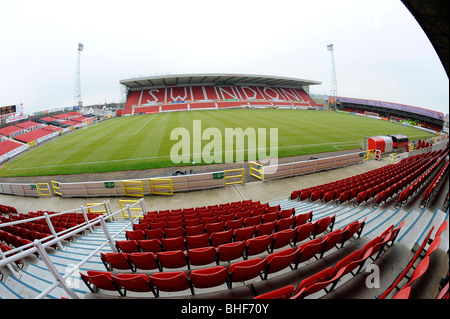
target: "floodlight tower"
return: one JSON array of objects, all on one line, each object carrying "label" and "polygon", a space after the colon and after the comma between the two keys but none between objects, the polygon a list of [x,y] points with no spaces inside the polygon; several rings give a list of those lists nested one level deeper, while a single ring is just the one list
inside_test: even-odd
[{"label": "floodlight tower", "polygon": [[334,48],[333,44],[329,44],[328,46],[327,44],[327,50],[331,52],[331,64],[332,68],[331,79],[330,100],[330,105],[335,105],[336,103],[336,99],[338,94],[337,91],[337,84],[336,71],[334,55]]},{"label": "floodlight tower", "polygon": [[76,70],[75,89],[74,101],[74,105],[82,106],[81,86],[80,75],[80,61],[81,51],[83,51],[84,47],[83,43],[79,43],[78,46],[78,54]]}]

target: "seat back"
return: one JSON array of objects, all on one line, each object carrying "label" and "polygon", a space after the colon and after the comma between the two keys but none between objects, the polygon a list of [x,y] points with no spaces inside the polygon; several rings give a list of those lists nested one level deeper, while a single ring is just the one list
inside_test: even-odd
[{"label": "seat back", "polygon": [[245,248],[246,246],[244,241],[240,241],[236,242],[219,245],[217,249],[217,255],[218,261],[229,261],[237,259],[243,257]]},{"label": "seat back", "polygon": [[175,271],[173,272],[165,272],[155,273],[149,276],[150,283],[156,288],[155,291],[156,295],[159,296],[159,291],[171,292],[182,291],[187,289],[191,289],[192,294],[193,292],[192,288],[186,273],[183,271]]},{"label": "seat back", "polygon": [[156,258],[156,254],[152,252],[144,252],[142,253],[131,253],[127,254],[127,258],[132,265],[136,268],[142,270],[150,270],[157,269],[161,270]]},{"label": "seat back", "polygon": [[224,231],[216,232],[211,233],[210,237],[211,245],[216,247],[220,245],[232,242],[233,235],[233,231],[232,229]]},{"label": "seat back", "polygon": [[294,290],[294,286],[293,285],[289,285],[284,287],[262,294],[257,296],[252,299],[290,299],[293,294]]},{"label": "seat back", "polygon": [[268,252],[273,239],[273,235],[263,235],[248,240],[244,243],[246,243],[245,254],[244,253],[245,258],[262,253],[266,251]]},{"label": "seat back", "polygon": [[168,251],[158,252],[156,253],[157,259],[161,267],[161,269],[166,268],[180,268],[186,266],[190,269],[190,266],[187,258],[183,250],[177,250],[175,251]]},{"label": "seat back", "polygon": [[208,246],[208,247],[195,248],[187,250],[187,257],[190,265],[206,265],[210,264],[214,262],[218,263],[217,258],[217,253],[215,247]]},{"label": "seat back", "polygon": [[190,275],[190,279],[191,283],[194,288],[206,288],[215,287],[223,284],[227,282],[229,273],[227,268],[220,266],[214,266],[216,267],[197,269],[193,270]]},{"label": "seat back", "polygon": [[190,236],[186,236],[186,244],[188,249],[203,247],[209,246],[210,240],[210,238],[208,234],[206,233],[202,233],[204,234]]}]

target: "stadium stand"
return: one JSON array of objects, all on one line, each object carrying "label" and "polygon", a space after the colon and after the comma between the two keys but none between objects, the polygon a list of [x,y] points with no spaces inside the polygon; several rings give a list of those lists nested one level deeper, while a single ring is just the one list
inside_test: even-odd
[{"label": "stadium stand", "polygon": [[5,140],[1,142],[0,143],[0,156],[4,155],[22,146],[23,144],[20,143],[12,140]]},{"label": "stadium stand", "polygon": [[16,136],[13,138],[21,142],[28,143],[32,141],[34,141],[38,139],[46,136],[50,134],[52,134],[52,132],[41,128],[25,133]]},{"label": "stadium stand", "polygon": [[151,89],[134,90],[129,92],[123,114],[127,115],[145,113],[155,113],[167,111],[179,111],[199,109],[238,108],[243,106],[264,107],[317,107],[315,103],[303,89],[263,86],[219,86],[204,85],[206,86],[189,86],[167,87]]}]

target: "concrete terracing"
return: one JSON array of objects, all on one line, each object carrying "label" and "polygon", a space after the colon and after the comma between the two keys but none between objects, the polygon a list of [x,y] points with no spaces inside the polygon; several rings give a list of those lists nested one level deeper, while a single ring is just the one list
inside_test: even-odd
[{"label": "concrete terracing", "polygon": [[[291,191],[327,183],[367,172],[388,164],[387,157],[379,161],[372,160],[339,169],[285,179],[264,182],[258,181],[215,189],[182,193],[175,193],[172,197],[158,196],[145,196],[145,203],[147,211],[196,207],[226,203],[250,199],[264,203],[268,202],[271,206],[280,204],[283,209],[295,207],[297,213],[313,210],[315,219],[336,214],[335,229],[339,229],[353,221],[366,218],[366,224],[361,239],[350,241],[343,249],[329,251],[322,259],[307,264],[297,271],[285,270],[264,281],[258,280],[237,285],[232,289],[211,289],[195,296],[179,294],[167,294],[161,297],[176,298],[252,298],[255,294],[260,294],[283,286],[289,283],[296,285],[308,275],[333,265],[340,259],[361,247],[391,225],[398,225],[401,220],[407,220],[396,243],[375,262],[380,268],[382,274],[381,287],[377,289],[368,289],[364,283],[368,273],[362,272],[351,280],[347,279],[343,280],[334,291],[326,295],[318,294],[313,298],[375,298],[388,287],[408,262],[423,239],[427,230],[434,226],[435,230],[449,215],[441,210],[445,195],[448,191],[448,183],[443,183],[435,199],[424,209],[418,208],[418,195],[400,209],[394,207],[395,201],[388,202],[376,209],[372,208],[371,201],[356,208],[350,203],[339,206],[332,203],[326,205],[288,200]],[[66,211],[85,206],[89,203],[98,203],[109,200],[113,211],[120,210],[119,199],[130,199],[129,197],[117,198],[78,198],[42,197],[38,198],[0,195],[1,204],[15,207],[19,213],[40,211]],[[434,298],[437,292],[439,280],[448,273],[448,229],[443,236],[443,243],[437,253],[433,255],[431,271],[427,273],[426,287],[415,294],[415,298]],[[52,252],[51,257],[58,265],[61,272],[88,253],[88,246],[103,239],[100,227],[96,232],[67,245],[65,250]],[[46,271],[41,271],[45,266],[41,260],[35,261],[30,257],[30,264],[21,275],[21,279],[7,278],[7,284],[18,287],[17,294],[30,299],[37,293],[28,293],[26,287],[20,281],[33,283],[41,280],[52,281],[51,275]],[[86,298],[115,298],[113,294],[90,294],[82,282],[77,293]],[[85,265],[82,271],[89,269],[106,270],[98,257]],[[126,219],[115,224],[109,222],[110,231],[116,231],[125,225]],[[14,294],[8,293],[2,298],[15,298]],[[58,297],[58,291],[53,294]]]}]

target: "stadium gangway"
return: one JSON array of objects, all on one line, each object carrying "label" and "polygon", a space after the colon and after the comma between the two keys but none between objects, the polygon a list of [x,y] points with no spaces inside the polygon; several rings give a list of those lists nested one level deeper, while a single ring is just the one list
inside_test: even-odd
[{"label": "stadium gangway", "polygon": [[[104,247],[109,244],[113,252],[117,252],[114,242],[115,238],[124,231],[130,224],[128,224],[119,231],[113,236],[111,236],[106,225],[106,220],[110,219],[126,210],[127,209],[131,224],[140,218],[146,211],[144,198],[135,203],[117,211],[102,215],[92,220],[88,220],[84,223],[63,232],[57,233],[55,238],[44,243],[40,240],[36,240],[32,243],[4,253],[1,252],[0,267],[8,266],[12,263],[33,254],[38,253],[48,268],[51,274],[55,277],[55,281],[38,295],[34,299],[42,299],[53,291],[56,287],[61,286],[71,299],[79,299],[78,295],[72,290],[67,280],[70,276],[95,255]],[[92,226],[100,224],[107,240],[103,243],[76,265],[63,275],[59,271],[51,260],[45,248],[55,245],[61,245],[62,241],[80,232],[88,229],[93,230]],[[131,208],[136,205],[141,205],[142,209],[142,214],[133,219],[131,212]],[[0,224],[0,225],[17,224],[21,222],[31,221],[29,220],[20,220],[10,223]],[[7,253],[11,254],[13,252],[18,252],[6,258]],[[15,277],[15,269],[9,268]],[[81,210],[85,213],[85,209],[82,205]],[[63,212],[58,214],[69,213]],[[42,240],[49,240],[47,238]]]}]

